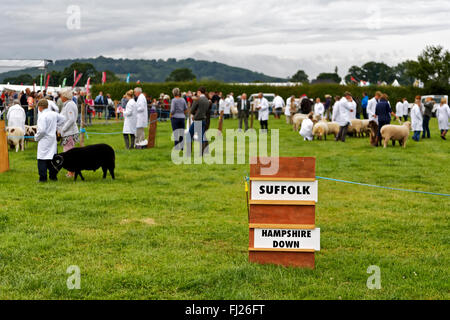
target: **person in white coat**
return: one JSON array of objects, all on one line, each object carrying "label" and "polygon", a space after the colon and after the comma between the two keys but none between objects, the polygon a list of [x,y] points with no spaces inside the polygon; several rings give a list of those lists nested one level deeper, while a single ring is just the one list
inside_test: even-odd
[{"label": "person in white coat", "polygon": [[403,119],[405,122],[408,121],[409,117],[410,105],[406,98],[403,98]]},{"label": "person in white coat", "polygon": [[399,99],[396,105],[396,112],[395,112],[397,117],[400,119],[402,119],[404,115],[403,107],[403,103],[401,99]]},{"label": "person in white coat", "polygon": [[320,117],[320,119],[323,119],[324,115],[325,109],[324,105],[321,103],[321,99],[319,98],[317,98],[314,107],[314,115],[318,117]]},{"label": "person in white coat", "polygon": [[37,123],[37,131],[34,139],[38,142],[37,151],[38,170],[39,176],[39,182],[47,182],[47,172],[48,170],[50,180],[56,181],[58,172],[51,163],[57,151],[57,143],[56,134],[57,128],[63,125],[66,119],[61,115],[48,109],[48,102],[45,98],[38,102],[38,109],[40,113]]},{"label": "person in white coat", "polygon": [[258,113],[258,120],[260,121],[261,131],[263,133],[267,133],[268,129],[269,111],[269,105],[268,100],[264,97],[262,93],[259,93],[258,96],[259,102],[256,108],[259,112]]},{"label": "person in white coat", "polygon": [[412,108],[411,113],[411,129],[414,133],[413,138],[414,141],[419,142],[421,133],[423,130],[423,117],[421,99],[420,97],[417,97],[415,103]]},{"label": "person in white coat", "polygon": [[126,98],[128,99],[125,110],[123,114],[124,118],[123,133],[125,144],[126,149],[133,149],[135,146],[136,127],[137,119],[136,101],[134,99],[133,94],[133,90],[129,90],[126,94]]},{"label": "person in white coat", "polygon": [[291,122],[292,117],[295,112],[295,96],[290,96],[286,101],[286,106],[285,110],[286,122],[288,125],[292,124],[292,120]]},{"label": "person in white coat", "polygon": [[[61,98],[63,105],[63,107],[61,111],[61,115],[65,118],[65,122],[63,126],[58,129],[60,133],[62,138],[61,144],[63,147],[63,151],[66,152],[74,148],[79,141],[79,133],[77,124],[78,114],[78,108],[76,104],[73,100],[73,94],[71,89],[66,89],[61,92]],[[74,176],[74,172],[68,172],[67,177],[70,178]]]},{"label": "person in white coat", "polygon": [[225,98],[224,113],[224,119],[229,119],[231,116],[231,110],[233,103],[234,105],[234,100],[231,95],[228,95],[226,99]]},{"label": "person in white coat", "polygon": [[134,88],[134,94],[137,99],[136,108],[137,113],[136,114],[136,139],[135,144],[142,144],[146,139],[145,130],[148,126],[148,113],[147,100],[140,87]]},{"label": "person in white coat", "polygon": [[46,96],[46,98],[48,101],[48,109],[54,112],[59,113],[60,113],[60,111],[56,103],[52,100],[54,98],[51,96]]},{"label": "person in white coat", "polygon": [[448,133],[449,127],[450,109],[445,98],[443,98],[437,108],[436,112],[436,116],[438,120],[439,128],[439,129],[441,133],[441,138],[446,141],[446,134]]},{"label": "person in white coat", "polygon": [[16,127],[21,128],[25,133],[25,126],[26,116],[25,112],[18,99],[17,99],[13,101],[14,105],[9,108],[8,112],[6,117],[8,122],[8,127]]},{"label": "person in white coat", "polygon": [[308,116],[308,118],[302,122],[301,128],[299,133],[304,139],[304,141],[313,141],[313,130],[314,124],[312,120],[313,119],[314,113],[311,112]]},{"label": "person in white coat", "polygon": [[369,121],[373,121],[377,123],[378,125],[378,120],[376,114],[376,106],[380,100],[382,95],[382,93],[378,91],[377,91],[374,98],[370,99],[368,103],[367,110]]},{"label": "person in white coat", "polygon": [[343,98],[334,106],[334,110],[333,117],[332,121],[339,124],[340,128],[339,132],[336,138],[336,141],[340,141],[345,142],[346,137],[349,125],[351,124],[351,113],[354,111],[353,106],[353,101],[351,94],[352,93],[346,92]]},{"label": "person in white coat", "polygon": [[275,118],[279,120],[283,112],[283,108],[285,107],[285,103],[283,98],[277,94],[275,94],[275,97],[273,101],[273,105],[275,113]]}]

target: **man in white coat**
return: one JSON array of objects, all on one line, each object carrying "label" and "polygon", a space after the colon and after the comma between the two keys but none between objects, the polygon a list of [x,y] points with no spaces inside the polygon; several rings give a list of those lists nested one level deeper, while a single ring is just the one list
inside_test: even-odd
[{"label": "man in white coat", "polygon": [[442,98],[440,103],[437,108],[436,112],[436,116],[438,120],[439,129],[441,134],[441,138],[446,141],[446,133],[447,135],[449,129],[450,109],[445,98]]},{"label": "man in white coat", "polygon": [[262,93],[259,93],[258,96],[259,102],[256,108],[259,112],[258,113],[258,120],[260,121],[261,131],[263,133],[267,133],[268,131],[269,110],[269,105],[268,100],[264,97]]},{"label": "man in white coat", "polygon": [[134,94],[137,98],[136,107],[137,114],[136,112],[136,145],[137,145],[145,141],[146,137],[145,130],[148,126],[148,113],[147,100],[140,87],[134,88]]},{"label": "man in white coat", "polygon": [[57,146],[56,133],[57,127],[61,127],[65,123],[65,118],[61,115],[48,109],[48,102],[45,98],[38,102],[38,109],[40,113],[37,123],[37,132],[34,138],[38,142],[37,153],[39,182],[47,182],[47,172],[48,170],[50,180],[56,181],[58,172],[51,163],[57,151]]},{"label": "man in white coat", "polygon": [[8,127],[16,127],[21,128],[25,133],[25,127],[26,115],[24,110],[20,105],[20,101],[17,99],[13,101],[14,105],[9,108],[8,111],[7,115]]},{"label": "man in white coat", "polygon": [[403,98],[403,118],[405,122],[408,121],[409,113],[410,109],[410,105],[406,98]]},{"label": "man in white coat", "polygon": [[404,115],[403,112],[403,104],[402,100],[398,100],[397,104],[396,105],[396,112],[395,112],[397,117],[400,119],[402,119]]},{"label": "man in white coat", "polygon": [[232,105],[234,104],[234,100],[230,93],[225,100],[224,113],[224,119],[228,119],[230,118]]},{"label": "man in white coat", "polygon": [[420,99],[416,99],[415,103],[412,108],[411,113],[411,129],[414,133],[414,134],[412,139],[417,142],[421,141],[420,140],[420,135],[423,130],[423,121],[422,106],[421,101]]},{"label": "man in white coat", "polygon": [[308,119],[305,119],[302,123],[300,132],[299,132],[302,137],[304,137],[304,141],[313,141],[313,130],[314,124],[312,120],[314,115],[315,114],[311,113],[308,115]]},{"label": "man in white coat", "polygon": [[343,95],[345,96],[333,107],[335,108],[332,121],[338,123],[340,127],[339,133],[336,138],[336,141],[340,141],[345,142],[346,137],[348,128],[351,123],[351,114],[354,110],[354,102],[352,98],[351,93],[347,92]]},{"label": "man in white coat", "polygon": [[314,107],[314,115],[318,117],[319,117],[320,120],[323,119],[324,114],[325,110],[325,108],[323,104],[321,103],[321,99],[319,98],[317,98]]},{"label": "man in white coat", "polygon": [[275,94],[275,97],[273,101],[273,105],[275,113],[275,118],[279,120],[283,111],[282,109],[285,107],[285,103],[282,97],[277,94]]},{"label": "man in white coat", "polygon": [[376,106],[379,101],[380,101],[382,94],[381,92],[377,91],[375,95],[375,97],[368,101],[367,112],[369,120],[369,121],[373,121],[377,123],[378,125],[378,119],[376,113]]}]

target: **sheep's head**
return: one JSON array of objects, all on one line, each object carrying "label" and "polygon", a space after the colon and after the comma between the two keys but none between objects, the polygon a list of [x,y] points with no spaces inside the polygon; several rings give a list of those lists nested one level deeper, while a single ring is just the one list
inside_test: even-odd
[{"label": "sheep's head", "polygon": [[52,166],[59,172],[62,169],[64,161],[64,157],[62,155],[56,154],[53,158],[51,162]]},{"label": "sheep's head", "polygon": [[411,122],[408,121],[403,124],[403,125],[407,127],[409,131],[410,129],[411,131]]}]

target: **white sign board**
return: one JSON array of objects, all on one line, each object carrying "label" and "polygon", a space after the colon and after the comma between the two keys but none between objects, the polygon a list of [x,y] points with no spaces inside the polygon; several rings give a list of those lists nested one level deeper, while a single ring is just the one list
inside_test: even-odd
[{"label": "white sign board", "polygon": [[260,200],[283,201],[311,201],[318,202],[318,181],[309,182],[270,181],[255,181],[252,181],[251,188],[251,200]]},{"label": "white sign board", "polygon": [[259,249],[281,249],[311,250],[320,251],[320,229],[308,230],[275,229],[254,229],[254,248]]}]

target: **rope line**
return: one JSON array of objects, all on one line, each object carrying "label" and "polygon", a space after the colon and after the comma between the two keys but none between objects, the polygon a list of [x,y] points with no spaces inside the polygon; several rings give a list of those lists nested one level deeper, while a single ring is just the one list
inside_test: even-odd
[{"label": "rope line", "polygon": [[375,188],[379,188],[384,189],[398,191],[413,193],[442,196],[449,197],[450,197],[450,194],[438,193],[429,192],[414,190],[405,189],[401,188],[397,188],[382,186],[375,185],[363,183],[348,181],[337,179],[322,177],[317,176],[316,178],[322,180],[332,181],[337,182],[349,184],[358,185]]}]

